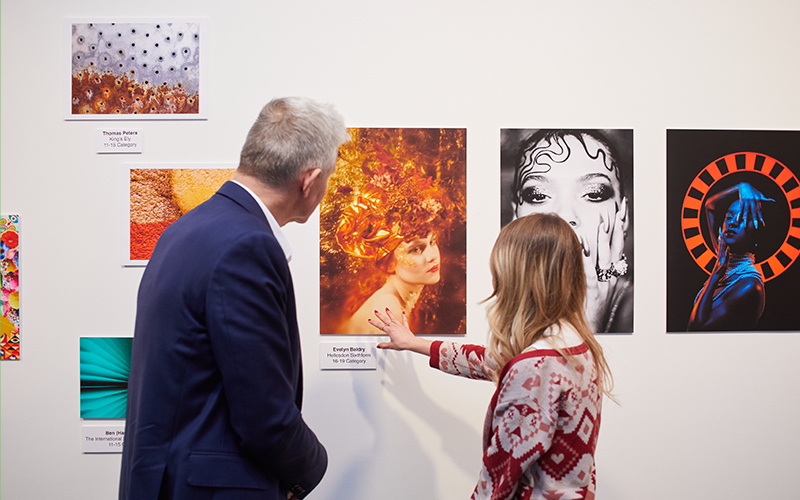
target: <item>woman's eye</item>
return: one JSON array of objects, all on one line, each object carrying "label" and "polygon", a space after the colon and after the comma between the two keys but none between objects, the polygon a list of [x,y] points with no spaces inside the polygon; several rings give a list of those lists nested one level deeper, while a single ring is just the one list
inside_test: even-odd
[{"label": "woman's eye", "polygon": [[596,185],[591,185],[586,188],[583,196],[588,200],[592,202],[601,202],[609,199],[613,196],[614,192],[612,187],[605,184],[594,184]]},{"label": "woman's eye", "polygon": [[525,187],[521,190],[520,195],[520,200],[522,203],[533,204],[540,204],[545,202],[549,197],[542,189],[537,186],[532,186],[528,187]]},{"label": "woman's eye", "polygon": [[422,247],[420,246],[415,246],[408,250],[408,253],[411,254],[418,254],[422,253]]}]

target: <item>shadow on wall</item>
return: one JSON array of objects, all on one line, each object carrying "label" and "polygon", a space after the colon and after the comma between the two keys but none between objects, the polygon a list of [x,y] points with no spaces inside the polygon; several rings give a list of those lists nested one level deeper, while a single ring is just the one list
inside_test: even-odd
[{"label": "shadow on wall", "polygon": [[[443,462],[440,452],[468,476],[476,476],[474,456],[480,449],[481,436],[457,415],[442,408],[424,392],[414,367],[411,353],[387,352],[379,357],[378,370],[383,376],[378,385],[375,377],[363,377],[364,373],[351,372],[352,387],[358,409],[370,429],[360,429],[352,438],[362,441],[362,447],[352,441],[347,444],[363,449],[344,467],[331,464],[335,477],[327,477],[323,482],[327,497],[332,499],[355,498],[383,498],[387,499],[430,498],[437,491],[436,464]],[[416,418],[411,421],[393,406],[399,406],[412,413],[429,427],[426,432],[436,434],[441,442],[441,451],[432,455],[430,445],[424,446],[413,426]],[[471,491],[455,492],[458,498],[470,495]],[[340,453],[330,448],[332,458]],[[447,478],[438,478],[447,484]]]},{"label": "shadow on wall", "polygon": [[[387,392],[395,397],[403,406],[417,414],[420,419],[428,423],[439,435],[441,439],[442,452],[467,475],[477,477],[478,471],[475,467],[475,456],[482,448],[482,436],[457,414],[448,411],[440,406],[426,394],[414,369],[411,358],[414,354],[408,353],[389,352],[380,359],[379,367],[387,373],[382,384]],[[445,373],[437,373],[436,376],[455,378],[452,382],[465,382]],[[481,384],[481,381],[466,381],[472,384]]]}]

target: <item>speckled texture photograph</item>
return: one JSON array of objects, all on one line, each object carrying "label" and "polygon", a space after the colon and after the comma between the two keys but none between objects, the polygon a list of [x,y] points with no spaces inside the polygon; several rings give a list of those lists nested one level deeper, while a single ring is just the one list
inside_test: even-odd
[{"label": "speckled texture photograph", "polygon": [[70,100],[68,119],[132,119],[134,114],[136,119],[204,118],[203,109],[201,54],[201,43],[204,32],[204,20],[172,21],[165,20],[149,22],[69,22],[70,42]]}]

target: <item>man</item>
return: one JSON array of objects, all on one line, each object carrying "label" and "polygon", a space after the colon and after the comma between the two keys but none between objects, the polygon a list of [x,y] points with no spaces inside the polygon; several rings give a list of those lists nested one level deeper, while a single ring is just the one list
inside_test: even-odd
[{"label": "man", "polygon": [[302,498],[320,482],[328,463],[325,450],[301,416],[302,383],[301,357],[293,287],[288,262],[288,247],[279,227],[290,221],[304,223],[320,203],[336,161],[338,146],[348,138],[342,118],[332,107],[301,98],[275,99],[265,106],[248,134],[233,181],[227,183],[210,199],[175,222],[162,234],[143,276],[139,290],[130,379],[119,499],[271,499]]}]

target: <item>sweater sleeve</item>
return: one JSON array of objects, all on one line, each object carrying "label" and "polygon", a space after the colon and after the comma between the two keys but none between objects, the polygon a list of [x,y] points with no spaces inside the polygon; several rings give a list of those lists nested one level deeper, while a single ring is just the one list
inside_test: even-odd
[{"label": "sweater sleeve", "polygon": [[491,380],[491,375],[494,364],[493,358],[484,346],[468,344],[460,344],[449,342],[436,341],[431,345],[430,360],[430,366],[446,373],[474,379]]},{"label": "sweater sleeve", "polygon": [[546,356],[527,359],[517,363],[507,372],[498,389],[496,405],[491,416],[491,428],[486,438],[481,474],[472,499],[513,499],[520,488],[532,488],[533,479],[529,473],[535,463],[551,448],[558,421],[560,399],[563,391],[561,373],[564,361],[561,357]]}]

